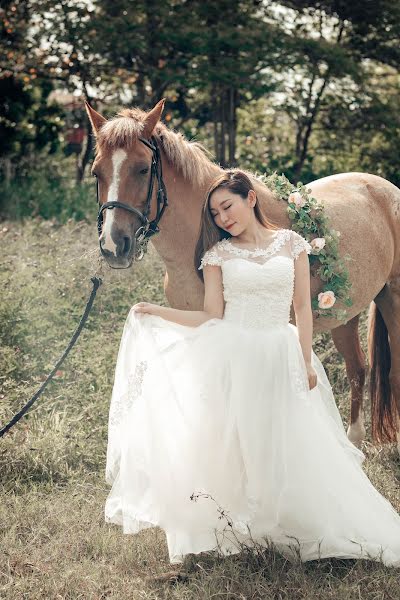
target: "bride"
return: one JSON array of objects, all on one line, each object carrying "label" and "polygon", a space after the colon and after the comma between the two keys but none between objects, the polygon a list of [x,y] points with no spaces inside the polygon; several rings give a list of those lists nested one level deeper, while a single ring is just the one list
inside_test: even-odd
[{"label": "bride", "polygon": [[[400,517],[389,503],[373,486],[360,466],[365,456],[347,438],[324,368],[312,349],[312,322],[309,270],[310,244],[295,231],[274,227],[261,212],[251,180],[240,170],[225,171],[212,185],[205,200],[195,258],[196,270],[205,283],[204,310],[185,311],[143,302],[133,305],[124,327],[117,361],[110,409],[106,480],[112,487],[105,505],[105,521],[121,525],[124,533],[136,533],[143,528],[159,526],[165,531],[171,563],[181,562],[186,554],[217,549],[224,554],[239,552],[242,543],[272,544],[288,558],[299,556],[304,561],[326,557],[367,558],[400,568]],[[296,326],[289,323],[292,302],[296,317]]]}]

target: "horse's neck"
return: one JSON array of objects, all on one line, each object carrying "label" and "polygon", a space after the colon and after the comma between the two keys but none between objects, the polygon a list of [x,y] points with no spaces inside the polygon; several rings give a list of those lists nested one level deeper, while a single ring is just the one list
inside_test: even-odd
[{"label": "horse's neck", "polygon": [[[170,305],[176,308],[195,310],[201,310],[203,306],[203,298],[204,290],[203,285],[195,272],[193,261],[195,248],[200,230],[201,211],[204,203],[206,192],[212,181],[222,172],[219,166],[210,165],[210,171],[201,186],[192,184],[188,182],[168,165],[164,169],[164,179],[168,196],[168,205],[159,223],[160,233],[153,237],[152,241],[158,253],[165,263],[168,276],[165,286],[165,292]],[[275,223],[281,226],[288,226],[283,209],[283,203],[277,202],[267,188],[257,181],[254,183],[258,198],[265,211],[266,215]]]},{"label": "horse's neck", "polygon": [[271,223],[283,228],[290,228],[290,220],[287,213],[287,205],[284,201],[279,201],[265,185],[253,177],[252,182],[262,209],[266,217]]},{"label": "horse's neck", "polygon": [[155,247],[165,263],[169,274],[176,270],[182,269],[183,265],[193,265],[194,249],[199,235],[201,213],[206,193],[211,181],[222,171],[216,164],[200,187],[185,181],[181,174],[174,171],[168,164],[164,169],[164,178],[168,199],[168,205],[159,224],[160,233],[152,238]]}]

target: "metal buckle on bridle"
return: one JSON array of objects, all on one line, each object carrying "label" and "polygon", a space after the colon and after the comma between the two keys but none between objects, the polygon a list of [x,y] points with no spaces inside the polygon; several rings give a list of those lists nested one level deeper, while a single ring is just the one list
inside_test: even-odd
[{"label": "metal buckle on bridle", "polygon": [[[100,206],[99,195],[99,184],[97,179],[96,194],[97,192],[97,201],[100,207],[97,218],[97,225],[99,240],[102,234],[103,216],[104,210],[111,210],[115,208],[122,208],[136,215],[142,221],[140,227],[136,230],[134,235],[136,242],[134,260],[141,260],[147,251],[148,243],[151,237],[160,231],[158,224],[166,207],[168,206],[168,202],[166,190],[162,175],[162,164],[156,140],[153,136],[150,141],[143,138],[137,138],[143,143],[153,152],[152,160],[150,178],[145,208],[143,213],[136,208],[119,201],[120,200],[107,202]],[[151,221],[147,220],[151,210],[151,202],[155,178],[158,185],[157,196],[157,210],[156,217]]]},{"label": "metal buckle on bridle", "polygon": [[151,223],[148,222],[148,224],[144,226],[143,225],[138,228],[135,233],[136,243],[135,260],[141,260],[147,251],[148,242],[150,241],[150,237],[157,233],[160,231],[157,225],[155,225],[154,230],[151,226]]}]

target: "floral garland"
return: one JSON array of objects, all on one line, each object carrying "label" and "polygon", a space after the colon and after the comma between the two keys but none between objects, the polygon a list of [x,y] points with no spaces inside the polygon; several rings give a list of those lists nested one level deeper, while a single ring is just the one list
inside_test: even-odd
[{"label": "floral garland", "polygon": [[280,200],[285,200],[288,204],[287,211],[292,223],[292,229],[303,236],[310,244],[312,248],[310,259],[311,271],[313,275],[318,275],[324,283],[323,290],[319,293],[317,298],[312,298],[312,308],[316,316],[332,317],[343,321],[347,321],[347,310],[332,307],[338,300],[346,307],[352,306],[352,301],[350,296],[351,284],[344,262],[351,258],[347,255],[341,260],[338,250],[338,244],[340,233],[330,227],[322,204],[310,195],[312,191],[300,182],[295,186],[282,174],[273,173],[272,175],[262,175],[258,177]]}]

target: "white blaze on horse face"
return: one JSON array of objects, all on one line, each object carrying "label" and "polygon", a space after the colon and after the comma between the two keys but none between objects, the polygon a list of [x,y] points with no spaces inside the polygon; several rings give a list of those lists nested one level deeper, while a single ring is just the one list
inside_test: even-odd
[{"label": "white blaze on horse face", "polygon": [[[108,193],[107,202],[118,200],[118,193],[120,181],[120,173],[122,165],[127,157],[127,152],[122,149],[116,149],[112,156],[113,173],[111,182]],[[114,242],[111,235],[114,217],[114,209],[110,210],[106,210],[106,217],[103,232],[104,239],[103,248],[111,252],[116,256],[116,251],[117,247]]]}]

